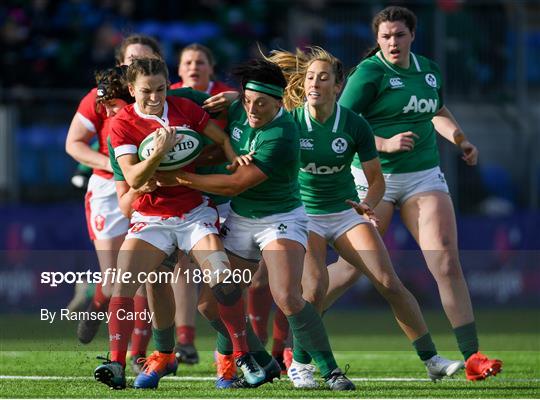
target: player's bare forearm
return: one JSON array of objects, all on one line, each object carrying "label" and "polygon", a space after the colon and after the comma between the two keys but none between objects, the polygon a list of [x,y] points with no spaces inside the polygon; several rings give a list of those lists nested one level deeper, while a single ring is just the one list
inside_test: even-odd
[{"label": "player's bare forearm", "polygon": [[205,192],[229,197],[233,197],[243,192],[248,189],[257,185],[268,179],[266,174],[253,164],[240,166],[232,175],[220,174],[201,175],[190,173],[181,170],[177,171],[176,181],[181,185]]},{"label": "player's bare forearm", "polygon": [[141,188],[154,174],[161,161],[161,156],[154,156],[154,152],[150,157],[143,161],[138,161],[138,157],[135,155],[125,155],[118,158],[118,162],[121,168],[125,178],[130,187],[136,190]]},{"label": "player's bare forearm", "polygon": [[237,184],[232,175],[217,174],[205,175],[201,175],[182,171],[176,178],[178,184],[197,190],[208,193],[230,197],[237,195],[239,192],[234,188]]},{"label": "player's bare forearm", "polygon": [[432,121],[437,132],[446,139],[452,143],[459,145],[460,137],[464,136],[463,131],[453,115],[447,107],[443,106],[439,111],[435,117],[433,117]]},{"label": "player's bare forearm", "polygon": [[362,162],[362,168],[368,182],[368,190],[365,198],[363,201],[370,205],[371,208],[374,209],[383,197],[385,190],[385,181],[382,172],[379,159],[377,156],[377,158],[370,160],[366,162]]}]

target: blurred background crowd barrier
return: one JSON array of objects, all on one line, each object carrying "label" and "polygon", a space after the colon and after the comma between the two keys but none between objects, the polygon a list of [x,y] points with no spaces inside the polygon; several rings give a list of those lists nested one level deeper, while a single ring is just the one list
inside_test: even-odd
[{"label": "blurred background crowd barrier", "polygon": [[[258,54],[258,43],[263,50],[320,45],[339,57],[351,69],[374,42],[370,26],[371,17],[385,6],[392,4],[407,6],[417,14],[419,21],[413,51],[437,60],[445,77],[445,101],[480,152],[480,162],[477,168],[467,168],[452,145],[441,142],[442,168],[446,175],[458,215],[460,246],[465,249],[463,262],[473,297],[479,299],[491,290],[498,290],[497,301],[510,304],[539,304],[539,295],[540,157],[536,154],[540,146],[540,0],[422,0],[400,1],[359,0],[250,0],[242,1],[202,0],[195,2],[165,0],[158,3],[140,0],[25,0],[6,0],[0,6],[0,41],[2,57],[0,63],[0,249],[9,252],[40,250],[86,250],[91,248],[86,232],[83,205],[83,193],[69,183],[77,164],[64,152],[64,142],[69,124],[81,98],[94,85],[93,71],[113,65],[115,47],[130,33],[148,34],[159,40],[166,55],[172,83],[177,81],[178,50],[194,41],[205,44],[216,53],[218,78],[232,84],[228,72],[236,64]],[[385,239],[392,251],[409,253],[395,263],[407,284],[421,288],[425,279],[430,279],[426,297],[437,303],[436,288],[415,251],[416,247],[401,225],[396,222]],[[27,273],[8,262],[1,269],[0,300],[24,298],[13,294],[17,271]],[[373,292],[361,282],[356,289],[365,295]],[[21,284],[21,290],[33,290]]]}]

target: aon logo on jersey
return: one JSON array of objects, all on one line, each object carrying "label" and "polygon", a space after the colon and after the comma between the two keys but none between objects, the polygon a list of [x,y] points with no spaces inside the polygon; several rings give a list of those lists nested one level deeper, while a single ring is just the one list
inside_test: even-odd
[{"label": "aon logo on jersey", "polygon": [[313,174],[319,174],[324,175],[337,173],[343,170],[345,166],[346,165],[334,166],[331,167],[327,166],[318,166],[314,163],[309,163],[303,168],[301,168],[301,171]]},{"label": "aon logo on jersey", "polygon": [[438,99],[419,99],[414,95],[412,95],[407,106],[403,107],[403,113],[407,113],[411,111],[415,112],[428,113],[436,112],[438,103]]}]

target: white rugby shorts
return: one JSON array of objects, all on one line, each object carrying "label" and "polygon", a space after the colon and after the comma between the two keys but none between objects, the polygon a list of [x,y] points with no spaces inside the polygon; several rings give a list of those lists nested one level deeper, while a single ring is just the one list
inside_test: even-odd
[{"label": "white rugby shorts", "polygon": [[[409,198],[415,194],[432,191],[440,191],[445,193],[449,193],[449,191],[444,175],[438,166],[427,170],[408,173],[397,173],[383,174],[385,179],[386,189],[383,200],[391,202],[399,207],[402,204]],[[368,186],[368,182],[362,169],[351,166],[351,171],[354,177],[357,192],[361,200],[366,197]]]},{"label": "white rugby shorts", "polygon": [[132,225],[128,232],[126,239],[140,239],[156,247],[168,255],[171,255],[177,248],[188,254],[196,243],[204,237],[211,234],[219,234],[216,226],[217,216],[217,211],[208,205],[207,201],[202,201],[204,202],[181,217],[146,216],[136,212],[133,213],[131,220]]},{"label": "white rugby shorts", "polygon": [[126,234],[129,228],[129,220],[124,216],[120,210],[117,197],[115,181],[112,179],[106,179],[98,175],[93,174],[89,180],[87,191],[85,198],[85,211],[90,240],[97,240],[109,239]]},{"label": "white rugby shorts", "polygon": [[221,229],[222,240],[225,248],[232,253],[244,259],[255,261],[259,261],[261,257],[261,253],[266,246],[271,242],[278,239],[287,239],[295,241],[307,248],[307,233],[308,219],[303,206],[285,213],[276,214],[261,218],[248,218],[240,216],[231,209],[228,216]]},{"label": "white rugby shorts", "polygon": [[365,217],[358,214],[353,208],[339,212],[328,214],[308,214],[309,221],[308,224],[308,230],[315,233],[323,238],[332,245],[335,241],[339,237],[350,230],[357,225],[371,222]]}]

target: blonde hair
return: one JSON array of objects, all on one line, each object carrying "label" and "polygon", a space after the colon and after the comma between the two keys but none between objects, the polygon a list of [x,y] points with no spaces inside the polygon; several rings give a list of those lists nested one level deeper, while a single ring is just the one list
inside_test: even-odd
[{"label": "blonde hair", "polygon": [[344,79],[344,75],[343,66],[340,60],[327,51],[318,46],[309,47],[304,51],[297,48],[295,53],[281,50],[275,50],[271,51],[269,56],[264,56],[264,58],[278,65],[281,69],[287,81],[287,86],[284,93],[283,102],[286,109],[290,111],[302,105],[305,99],[304,82],[307,71],[310,65],[315,61],[324,61],[331,65],[336,80],[336,84],[341,84]]}]

